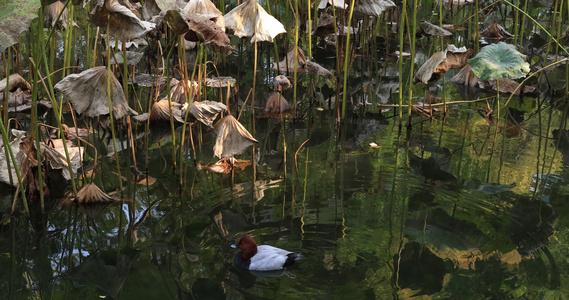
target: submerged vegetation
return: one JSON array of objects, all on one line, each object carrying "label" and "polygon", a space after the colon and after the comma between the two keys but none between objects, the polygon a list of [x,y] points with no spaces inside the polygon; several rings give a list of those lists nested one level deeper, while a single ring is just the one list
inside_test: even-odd
[{"label": "submerged vegetation", "polygon": [[[156,298],[168,295],[174,298],[322,298],[563,298],[569,296],[569,213],[567,209],[569,134],[566,124],[569,95],[569,1],[391,0],[309,1],[146,0],[134,3],[127,0],[66,1],[6,0],[0,9],[0,134],[0,269],[0,298]],[[232,266],[234,253],[227,245],[248,234],[260,242],[303,253],[305,258],[289,270],[270,274],[239,271]]]}]

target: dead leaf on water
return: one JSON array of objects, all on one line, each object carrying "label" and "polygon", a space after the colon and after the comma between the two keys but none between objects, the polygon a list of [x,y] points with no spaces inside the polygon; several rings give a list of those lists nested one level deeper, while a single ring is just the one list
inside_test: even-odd
[{"label": "dead leaf on water", "polygon": [[228,174],[233,170],[244,170],[247,166],[251,165],[251,161],[231,158],[223,158],[218,161],[214,163],[210,163],[206,165],[199,165],[197,169],[206,169],[210,171],[215,173]]},{"label": "dead leaf on water", "polygon": [[[92,117],[109,114],[107,90],[107,80],[108,72],[105,66],[90,68],[78,74],[72,74],[67,76],[53,87],[63,94],[68,100],[78,114],[84,114],[85,116]],[[127,115],[137,115],[136,111],[132,110],[127,103],[122,86],[112,72],[110,72],[110,88],[112,103],[113,115],[115,119],[119,119]]]},{"label": "dead leaf on water", "polygon": [[90,204],[107,203],[118,202],[119,200],[111,197],[105,193],[97,186],[92,182],[85,185],[81,190],[77,192],[77,197],[71,199],[73,203],[86,204]]},{"label": "dead leaf on water", "polygon": [[244,126],[240,123],[231,115],[228,115],[217,122],[214,127],[214,130],[217,135],[216,143],[214,146],[214,155],[220,158],[229,158],[242,153],[249,147],[258,142],[247,130]]}]

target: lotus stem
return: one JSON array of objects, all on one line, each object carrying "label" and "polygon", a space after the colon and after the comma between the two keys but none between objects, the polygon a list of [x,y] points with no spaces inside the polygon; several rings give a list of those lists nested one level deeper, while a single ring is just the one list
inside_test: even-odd
[{"label": "lotus stem", "polygon": [[[407,0],[403,0],[402,8],[403,10],[400,16],[399,25],[399,74],[403,74],[403,57],[404,47],[403,49],[404,43],[404,25],[406,16],[407,4]],[[403,103],[403,76],[399,76],[399,126],[402,127],[403,109],[402,111]],[[410,63],[413,64],[413,61]]]},{"label": "lotus stem", "polygon": [[342,108],[341,121],[345,120],[345,116],[347,103],[347,81],[349,73],[348,68],[350,53],[350,46],[351,28],[353,13],[355,2],[355,0],[351,0],[350,5],[348,21],[348,27],[346,41],[346,48],[344,52],[344,71],[342,75],[343,79],[343,89]]},{"label": "lotus stem", "polygon": [[[411,63],[409,77],[409,82],[411,82],[414,75],[414,67],[416,38],[416,33],[415,35],[416,30],[417,8],[417,0],[414,0],[413,9],[413,13],[412,28],[410,32],[411,36]],[[409,106],[412,102],[412,96],[413,92],[411,83],[409,85],[409,98],[408,100]],[[409,123],[407,124],[411,125],[411,106],[410,106],[408,108]],[[429,88],[427,84],[427,92]]]},{"label": "lotus stem", "polygon": [[[109,26],[110,22],[108,20],[107,25],[107,46],[108,44],[107,53],[107,86],[107,96],[109,111],[109,118],[111,125],[111,131],[113,144],[113,148],[115,153],[115,158],[117,170],[119,186],[122,194],[123,188],[122,177],[120,169],[118,148],[117,146],[115,129],[113,111],[111,95],[111,75],[112,75],[110,62],[111,60],[111,55],[110,36],[109,31],[110,33]],[[116,46],[118,49],[118,40],[116,40]],[[110,18],[110,15],[107,16]]]}]

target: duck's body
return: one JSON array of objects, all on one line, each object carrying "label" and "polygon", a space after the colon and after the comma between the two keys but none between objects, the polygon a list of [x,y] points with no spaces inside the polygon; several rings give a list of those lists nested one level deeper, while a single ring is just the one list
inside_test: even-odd
[{"label": "duck's body", "polygon": [[236,254],[234,261],[236,266],[245,269],[259,271],[279,270],[291,265],[297,260],[302,258],[301,254],[292,252],[282,249],[267,245],[263,245],[257,246],[254,240],[250,237],[246,236],[246,237],[241,238],[238,244],[233,246],[236,248],[238,247],[242,250]]}]

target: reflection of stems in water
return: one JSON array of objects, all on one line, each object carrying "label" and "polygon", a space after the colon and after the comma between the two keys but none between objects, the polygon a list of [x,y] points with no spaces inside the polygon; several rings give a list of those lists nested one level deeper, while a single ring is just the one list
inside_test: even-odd
[{"label": "reflection of stems in water", "polygon": [[[547,164],[547,157],[548,143],[545,143],[543,154],[543,164],[540,173],[538,170],[538,178],[540,178],[540,184],[537,186],[540,186],[538,199],[542,199],[550,173],[557,149],[554,148],[553,153],[547,174],[545,169]],[[553,109],[553,106],[550,106],[547,127],[545,132],[548,133],[551,131],[551,125]],[[541,131],[540,134],[541,136]]]},{"label": "reflection of stems in water", "polygon": [[308,139],[304,141],[299,147],[295,153],[294,160],[295,158],[295,167],[297,178],[299,178],[298,165],[297,160],[297,156],[302,147],[310,140]]},{"label": "reflection of stems in water", "polygon": [[301,223],[301,231],[302,235],[301,240],[305,239],[304,238],[305,230],[304,232],[305,221],[304,223],[304,218],[306,214],[306,208],[305,204],[307,191],[307,185],[308,169],[309,149],[308,147],[306,152],[305,169],[305,173],[303,191],[302,210],[301,219],[300,217]]},{"label": "reflection of stems in water", "polygon": [[[404,25],[406,16],[406,12],[407,0],[403,0],[402,8],[403,12],[400,14],[399,27],[399,73],[400,75],[403,74],[403,57],[404,47],[403,49],[404,43]],[[402,111],[403,101],[403,76],[399,76],[399,124],[400,128],[402,125],[403,109]],[[410,63],[413,64],[413,62]]]},{"label": "reflection of stems in water", "polygon": [[467,132],[470,118],[471,115],[470,112],[467,112],[467,116],[465,121],[464,123],[464,127],[461,138],[461,145],[459,149],[460,151],[458,161],[458,168],[456,173],[457,175],[457,182],[460,182],[461,176],[461,169],[463,162],[464,147],[467,136]]}]

